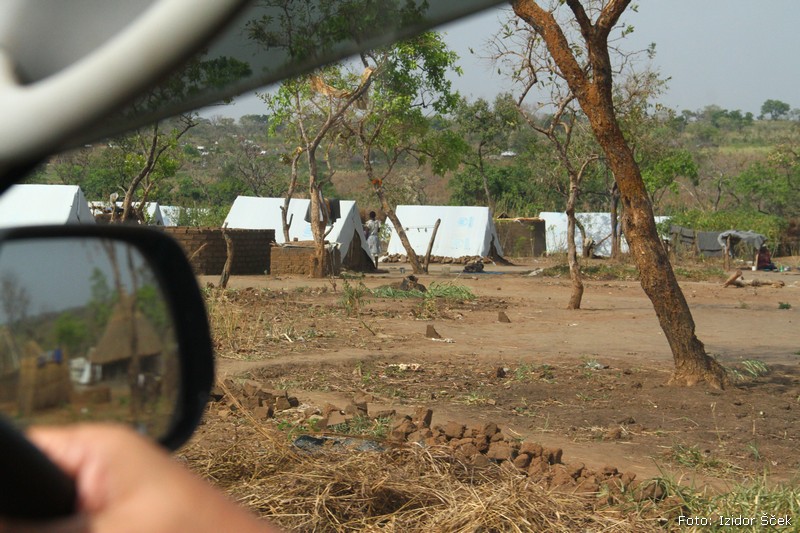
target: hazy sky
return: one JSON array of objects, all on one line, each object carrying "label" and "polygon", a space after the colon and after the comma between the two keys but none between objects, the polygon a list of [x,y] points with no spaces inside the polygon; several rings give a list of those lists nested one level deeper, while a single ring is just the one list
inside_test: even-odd
[{"label": "hazy sky", "polygon": [[[655,41],[657,53],[654,64],[664,77],[671,78],[668,91],[661,99],[662,103],[679,111],[684,109],[697,110],[713,103],[727,109],[739,109],[759,115],[761,104],[768,99],[777,99],[789,103],[793,108],[800,107],[798,92],[800,85],[800,31],[796,28],[800,20],[800,0],[638,0],[638,13],[630,10],[624,15],[624,20],[636,28],[630,38],[630,49],[640,49]],[[495,9],[444,27],[447,43],[460,55],[464,75],[454,79],[455,88],[470,99],[481,97],[491,99],[507,87],[491,66],[470,53],[470,47],[480,54],[486,40],[500,27],[501,10]],[[264,104],[254,97],[243,97],[233,105],[215,109],[210,113],[237,117],[249,113],[265,114]]]}]

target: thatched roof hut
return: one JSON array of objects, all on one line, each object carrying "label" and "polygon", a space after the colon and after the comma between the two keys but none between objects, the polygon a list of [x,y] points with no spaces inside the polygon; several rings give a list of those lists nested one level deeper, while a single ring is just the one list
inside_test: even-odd
[{"label": "thatched roof hut", "polygon": [[132,301],[126,298],[115,306],[105,330],[94,350],[89,353],[90,363],[102,365],[128,360],[135,356],[142,357],[148,357],[160,354],[163,348],[161,340],[155,329],[148,319],[138,310],[132,312]]}]

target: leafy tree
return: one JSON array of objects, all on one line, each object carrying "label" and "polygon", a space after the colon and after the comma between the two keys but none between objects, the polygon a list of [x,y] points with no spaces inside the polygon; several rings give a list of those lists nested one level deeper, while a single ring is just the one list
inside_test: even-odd
[{"label": "leafy tree", "polygon": [[471,149],[465,156],[463,163],[475,170],[482,180],[484,201],[494,212],[495,206],[494,198],[489,186],[489,177],[487,167],[487,157],[507,149],[511,134],[518,128],[519,118],[515,103],[510,94],[500,94],[496,98],[493,106],[481,98],[470,104],[463,97],[454,111],[454,117],[458,130],[469,142]]},{"label": "leafy tree", "polygon": [[423,268],[394,209],[396,204],[388,193],[386,184],[400,161],[413,158],[419,166],[430,162],[433,172],[439,174],[458,166],[465,146],[461,137],[448,130],[432,128],[427,109],[440,116],[452,112],[458,101],[458,96],[451,89],[451,83],[446,77],[448,71],[458,72],[455,53],[449,51],[439,34],[428,32],[392,46],[360,54],[364,71],[373,73],[369,91],[360,102],[343,117],[341,129],[342,143],[360,156],[362,167],[371,188],[402,242],[414,272],[421,273]]},{"label": "leafy tree", "polygon": [[785,143],[776,147],[768,156],[765,161],[759,161],[754,163],[734,178],[734,186],[740,205],[754,209],[761,213],[774,215],[787,218],[800,216],[800,153],[793,144]]},{"label": "leafy tree", "polygon": [[[291,166],[287,200],[283,210],[284,232],[288,233],[286,215],[289,199],[296,186],[301,156],[308,171],[311,223],[315,244],[315,254],[312,275],[318,277],[325,275],[327,258],[324,242],[327,213],[322,207],[324,187],[332,177],[330,150],[338,141],[345,115],[366,102],[370,86],[383,74],[376,68],[385,64],[388,71],[397,73],[384,88],[402,94],[410,94],[415,81],[413,73],[416,69],[414,54],[403,49],[410,45],[401,43],[390,48],[394,53],[378,52],[373,57],[394,58],[394,62],[372,64],[369,60],[374,55],[362,54],[363,71],[357,79],[351,71],[341,65],[332,65],[296,79],[283,82],[276,94],[263,96],[272,112],[273,128],[283,125],[288,127],[297,148],[286,153],[284,158]],[[306,2],[298,0],[272,0],[264,4],[280,8],[279,21],[283,31],[273,32],[275,18],[268,16],[250,22],[248,29],[251,39],[266,49],[280,47],[297,61],[307,60],[335,45],[343,38],[360,40],[376,27],[393,27],[399,20],[407,22],[418,19],[427,6],[399,0],[367,3],[352,0],[326,1],[317,3],[314,10],[309,10]],[[321,169],[319,159],[321,149],[325,155],[326,169]],[[398,99],[394,103],[396,109],[411,102]],[[380,193],[380,181],[375,181],[376,195]],[[439,83],[448,83],[442,73]],[[369,98],[378,98],[381,93],[377,92]]]},{"label": "leafy tree", "polygon": [[71,185],[83,182],[86,176],[89,165],[91,151],[90,147],[83,147],[61,153],[54,156],[49,160],[49,165],[55,175],[58,182],[67,185]]},{"label": "leafy tree", "polygon": [[336,85],[346,87],[349,80],[339,65],[332,65],[312,74],[283,82],[276,94],[262,96],[272,111],[276,123],[289,124],[299,147],[289,155],[284,156],[285,161],[289,159],[292,171],[285,203],[283,208],[284,234],[288,236],[288,204],[298,179],[298,167],[301,157],[305,160],[309,181],[311,227],[315,245],[315,254],[312,272],[313,278],[326,276],[328,262],[324,239],[328,218],[327,210],[323,209],[323,187],[332,177],[330,170],[326,175],[319,163],[319,151],[327,137],[334,134],[346,111],[365,94],[371,81],[369,74],[353,89],[335,89]]},{"label": "leafy tree", "polygon": [[6,272],[0,278],[0,308],[2,309],[5,320],[5,324],[13,329],[18,327],[27,319],[30,309],[31,299],[29,291],[25,286],[21,284],[19,279],[14,273]]},{"label": "leafy tree", "polygon": [[495,200],[496,213],[504,213],[514,216],[537,216],[542,211],[549,211],[560,209],[564,199],[559,195],[552,194],[555,188],[549,186],[543,187],[541,179],[546,171],[546,168],[540,171],[521,159],[504,164],[486,165],[483,175],[474,167],[468,167],[456,173],[447,184],[451,192],[450,205],[484,205],[484,188],[488,186],[490,193]]},{"label": "leafy tree", "polygon": [[93,337],[99,337],[109,320],[114,306],[119,299],[118,292],[111,288],[105,274],[99,268],[95,268],[89,278],[91,289],[91,299],[87,305],[91,321],[90,324],[90,332]]},{"label": "leafy tree", "polygon": [[764,118],[769,115],[770,120],[777,120],[787,116],[791,108],[789,104],[776,99],[768,99],[761,105],[761,114],[759,118]]},{"label": "leafy tree", "polygon": [[138,290],[135,296],[137,308],[146,317],[156,330],[163,335],[170,327],[172,324],[164,296],[159,290],[157,285],[153,283],[144,283]]},{"label": "leafy tree", "polygon": [[115,138],[101,156],[102,168],[106,169],[106,176],[123,192],[121,217],[116,218],[116,210],[112,210],[112,221],[144,220],[143,212],[150,195],[163,180],[174,177],[182,162],[182,155],[178,142],[183,135],[196,124],[192,115],[184,115],[170,122],[171,126],[166,132],[162,123],[156,123],[149,127],[137,130],[123,137]]},{"label": "leafy tree", "polygon": [[687,149],[668,149],[640,163],[642,176],[654,207],[658,207],[663,196],[668,190],[676,194],[678,190],[678,184],[676,180],[680,177],[687,178],[692,182],[697,182],[698,176],[698,167],[692,154]]},{"label": "leafy tree", "polygon": [[288,187],[286,176],[279,172],[281,167],[278,154],[266,152],[260,144],[249,138],[237,137],[226,137],[222,147],[224,151],[223,170],[225,178],[231,178],[243,185],[239,190],[246,190],[254,196],[275,197],[284,195]]},{"label": "leafy tree", "polygon": [[[133,219],[144,220],[143,211],[150,195],[163,180],[174,177],[182,162],[182,153],[178,142],[189,130],[197,125],[197,114],[187,113],[166,121],[156,122],[150,126],[142,127],[126,135],[112,139],[108,148],[103,155],[103,166],[114,170],[104,176],[103,184],[107,186],[113,184],[123,193],[121,222]],[[183,101],[210,87],[222,87],[251,74],[249,65],[238,60],[226,57],[207,59],[201,57],[190,60],[183,68],[143,95],[122,112],[132,117],[145,116],[154,109],[160,109],[175,102]],[[117,221],[116,209],[113,209],[112,222]],[[105,197],[116,190],[112,189],[100,197]]]},{"label": "leafy tree", "polygon": [[[609,36],[631,0],[612,0],[598,4],[589,4],[589,10],[578,0],[558,1],[548,10],[532,0],[514,0],[512,5],[514,12],[531,26],[546,44],[552,58],[587,116],[593,131],[618,184],[622,203],[627,206],[623,213],[624,226],[633,257],[639,269],[642,286],[652,303],[673,354],[675,367],[671,382],[686,385],[706,382],[715,387],[722,387],[728,382],[724,368],[706,353],[703,345],[695,334],[695,325],[688,305],[676,279],[665,250],[658,235],[648,194],[633,152],[625,138],[614,110],[613,93],[613,71],[609,50]],[[580,36],[570,43],[554,15],[565,4],[580,29]],[[582,66],[577,57],[588,57],[588,64]]]},{"label": "leafy tree", "polygon": [[68,312],[64,312],[59,315],[54,324],[54,335],[57,343],[61,346],[66,349],[68,354],[72,355],[81,354],[87,347],[87,342],[90,338],[86,321]]}]

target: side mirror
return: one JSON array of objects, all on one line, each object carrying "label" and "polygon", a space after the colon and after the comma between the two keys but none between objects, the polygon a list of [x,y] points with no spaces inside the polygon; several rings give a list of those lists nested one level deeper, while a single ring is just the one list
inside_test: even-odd
[{"label": "side mirror", "polygon": [[[173,451],[190,437],[201,418],[213,381],[213,351],[204,303],[192,271],[177,242],[157,230],[116,226],[60,226],[11,229],[0,233],[0,410],[3,420],[20,430],[31,424],[65,424],[83,421],[113,421],[127,423]],[[0,459],[0,476],[10,482],[22,454],[9,449],[10,439],[6,439]],[[0,516],[43,517],[38,510],[20,513],[19,502],[0,508]],[[34,477],[32,490],[39,494],[45,484]],[[9,487],[18,492],[17,479]],[[16,432],[6,426],[0,433]]]},{"label": "side mirror", "polygon": [[50,228],[19,228],[0,234],[0,411],[19,425],[67,423],[98,420],[124,422],[174,450],[189,438],[200,418],[213,382],[213,360],[210,336],[204,305],[192,271],[179,246],[170,238],[156,230],[110,226],[65,226]]}]

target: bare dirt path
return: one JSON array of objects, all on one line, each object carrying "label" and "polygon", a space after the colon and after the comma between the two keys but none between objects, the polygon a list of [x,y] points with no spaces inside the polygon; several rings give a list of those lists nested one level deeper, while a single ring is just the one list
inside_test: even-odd
[{"label": "bare dirt path", "polygon": [[[728,391],[667,387],[672,357],[649,301],[636,281],[588,281],[582,311],[564,310],[569,293],[568,280],[524,275],[543,264],[535,262],[513,267],[488,267],[493,273],[478,275],[443,274],[438,264],[421,282],[467,285],[479,298],[425,310],[419,301],[362,297],[360,318],[346,316],[342,302],[342,280],[337,280],[336,292],[329,281],[303,278],[233,277],[229,286],[242,296],[228,303],[237,307],[231,326],[252,340],[252,347],[218,346],[220,375],[256,377],[286,388],[308,405],[345,404],[356,391],[368,392],[401,412],[422,405],[434,410],[434,422],[485,420],[502,424],[523,436],[564,448],[564,462],[579,461],[599,467],[610,464],[645,477],[657,476],[664,466],[704,480],[725,479],[768,472],[778,481],[795,478],[800,464],[794,455],[800,433],[796,426],[800,405],[800,334],[796,322],[800,299],[800,277],[792,273],[757,274],[759,278],[785,281],[786,287],[722,288],[721,281],[681,282],[697,324],[697,335],[724,364],[737,369],[744,380]],[[362,282],[371,289],[401,279],[400,265],[391,265],[385,274],[366,275]],[[770,372],[758,378],[747,374],[747,359],[768,365]],[[423,335],[430,323],[447,342],[432,341]],[[395,371],[391,364],[418,363],[421,371]],[[506,313],[511,323],[498,322],[498,311]],[[224,312],[221,305],[213,304],[211,314]]]}]

